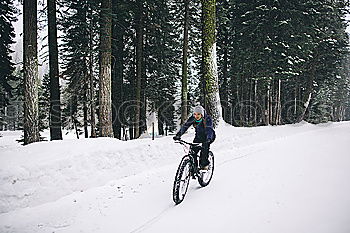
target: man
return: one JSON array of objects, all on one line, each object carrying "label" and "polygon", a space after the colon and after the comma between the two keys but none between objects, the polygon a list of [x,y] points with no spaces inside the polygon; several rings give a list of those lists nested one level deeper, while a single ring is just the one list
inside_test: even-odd
[{"label": "man", "polygon": [[[210,116],[206,114],[204,108],[199,105],[194,108],[194,113],[184,124],[179,131],[173,138],[175,140],[180,140],[182,135],[186,132],[189,127],[193,125],[195,128],[195,133],[196,131],[195,137],[193,141],[195,143],[202,143],[203,149],[201,150],[200,157],[199,165],[201,170],[208,170],[209,164],[208,156],[210,145],[215,139],[216,135],[213,129],[212,120]],[[194,152],[198,153],[199,149]]]}]

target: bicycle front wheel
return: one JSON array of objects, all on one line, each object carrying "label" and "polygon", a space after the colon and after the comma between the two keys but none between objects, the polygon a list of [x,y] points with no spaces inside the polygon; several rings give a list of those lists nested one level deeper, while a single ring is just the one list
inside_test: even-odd
[{"label": "bicycle front wheel", "polygon": [[173,199],[176,205],[182,202],[187,192],[188,187],[191,175],[191,163],[192,165],[190,158],[186,156],[182,160],[178,168],[175,178],[173,189]]},{"label": "bicycle front wheel", "polygon": [[209,167],[208,171],[202,172],[201,171],[198,177],[198,180],[199,184],[203,187],[207,186],[210,182],[212,178],[214,170],[214,156],[212,152],[210,150],[208,154],[208,159],[210,163],[209,162]]}]

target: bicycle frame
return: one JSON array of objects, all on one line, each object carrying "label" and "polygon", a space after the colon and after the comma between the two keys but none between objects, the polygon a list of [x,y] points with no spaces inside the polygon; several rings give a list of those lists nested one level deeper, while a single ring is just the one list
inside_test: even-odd
[{"label": "bicycle frame", "polygon": [[180,139],[181,140],[177,140],[176,143],[179,143],[183,145],[190,145],[188,154],[183,157],[189,156],[191,160],[192,164],[194,170],[191,172],[193,172],[192,176],[197,175],[198,177],[198,170],[197,172],[198,166],[198,154],[192,149],[195,148],[200,148],[201,151],[204,148],[199,144],[201,143],[190,143]]}]

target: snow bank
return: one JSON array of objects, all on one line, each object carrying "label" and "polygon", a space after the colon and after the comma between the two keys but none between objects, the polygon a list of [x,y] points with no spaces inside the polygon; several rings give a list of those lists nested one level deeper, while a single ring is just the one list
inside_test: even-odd
[{"label": "snow bank", "polygon": [[[181,145],[173,143],[172,137],[157,138],[153,141],[149,139],[142,139],[130,141],[122,141],[110,138],[66,139],[62,141],[42,142],[31,144],[27,146],[21,146],[13,141],[20,136],[20,132],[4,132],[4,136],[0,138],[0,147],[1,151],[0,160],[0,213],[8,212],[19,208],[30,207],[53,201],[77,191],[83,191],[90,188],[104,185],[109,181],[128,176],[155,168],[178,162],[180,157],[185,153]],[[325,128],[325,126],[332,127],[332,124],[312,125],[304,122],[294,125],[260,127],[248,128],[235,128],[221,121],[217,130],[217,138],[212,147],[213,151],[232,153],[234,149],[244,148],[292,135]],[[189,142],[193,137],[193,128],[189,133],[182,137]]]},{"label": "snow bank", "polygon": [[110,180],[119,178],[137,173],[143,170],[149,169],[155,166],[160,166],[170,160],[175,160],[181,152],[181,148],[168,140],[160,139],[156,141],[148,140],[124,141],[108,138],[98,138],[94,139],[66,140],[61,141],[41,142],[14,149],[8,149],[2,152],[0,158],[0,188],[0,213],[7,212],[17,208],[32,206],[55,200],[65,195],[92,187],[102,185]]}]

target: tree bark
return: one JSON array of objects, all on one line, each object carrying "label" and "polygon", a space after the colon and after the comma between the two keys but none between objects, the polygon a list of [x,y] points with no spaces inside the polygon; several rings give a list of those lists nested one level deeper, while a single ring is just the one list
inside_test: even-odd
[{"label": "tree bark", "polygon": [[183,37],[184,35],[183,44],[183,49],[182,70],[182,75],[181,106],[181,124],[182,124],[187,121],[188,115],[188,98],[187,100],[188,94],[188,42],[189,20],[189,0],[184,0],[185,13],[184,20],[184,26]]},{"label": "tree bark", "polygon": [[[123,44],[124,33],[122,28],[117,25],[121,24],[118,17],[118,20],[113,21],[112,33],[113,37],[112,46],[112,107],[112,111],[113,127],[114,137],[120,139],[121,139],[121,130],[122,126],[121,119],[121,109],[123,98],[123,68],[124,70],[123,61],[123,54],[124,42]],[[113,7],[114,14],[119,13],[115,10],[119,8]],[[116,6],[121,3],[115,3]]]},{"label": "tree bark", "polygon": [[39,125],[38,106],[38,69],[37,46],[37,0],[24,0],[23,9],[24,14],[23,17],[24,26],[23,24],[24,38],[23,43],[24,50],[23,57],[24,65],[24,144],[27,145],[27,144],[39,141],[40,137],[38,123]]},{"label": "tree bark", "polygon": [[258,80],[254,80],[254,103],[256,107],[255,114],[255,118],[254,118],[256,125],[258,125],[260,121],[260,119],[258,123],[258,119],[257,119],[260,108],[259,108],[257,96],[257,92],[258,86],[257,88],[258,82]]},{"label": "tree bark", "polygon": [[269,97],[269,122],[272,126],[273,124],[273,95],[274,91],[273,80],[270,80],[269,83],[269,90],[270,88]]},{"label": "tree bark", "polygon": [[141,109],[141,85],[142,73],[142,69],[143,61],[142,63],[143,55],[143,1],[139,0],[141,1],[138,1],[138,8],[136,18],[136,51],[136,91],[135,100],[136,104],[135,109],[135,131],[134,138],[138,138],[140,135],[140,131]]},{"label": "tree bark", "polygon": [[306,92],[303,97],[301,97],[303,100],[303,107],[304,107],[300,116],[297,121],[299,122],[303,120],[306,120],[307,111],[308,111],[313,92],[313,85],[314,79],[316,75],[316,64],[318,60],[318,51],[316,47],[313,60],[310,65],[310,74],[308,78],[306,90]]},{"label": "tree bark", "polygon": [[282,123],[281,116],[281,90],[282,80],[280,79],[278,79],[278,95],[277,100],[278,98],[277,111],[277,117],[276,124],[280,125]]},{"label": "tree bark", "polygon": [[265,100],[266,100],[265,103],[266,108],[265,113],[265,124],[268,125],[270,124],[270,85],[268,82],[267,89],[267,94]]},{"label": "tree bark", "polygon": [[[145,132],[147,131],[146,117],[147,111],[147,103],[146,96],[147,82],[146,65],[144,57],[144,52],[142,52],[141,75],[140,97],[140,123],[139,125],[140,135]],[[147,51],[147,44],[146,42],[148,41],[147,37],[147,33],[144,33],[143,41],[143,51]],[[143,19],[147,18],[146,12],[144,16],[143,14]]]},{"label": "tree bark", "polygon": [[222,118],[222,112],[219,93],[218,79],[216,57],[216,0],[202,0],[202,28],[202,61],[203,71],[202,78],[205,83],[205,94],[204,98],[206,111],[213,119],[213,124],[215,128],[218,124],[218,123]]},{"label": "tree bark", "polygon": [[87,86],[88,82],[87,78],[88,76],[86,74],[88,73],[85,73],[85,81],[86,80],[84,85],[85,87],[84,86],[84,91],[83,108],[83,112],[84,128],[84,134],[85,138],[88,138],[88,115],[87,98]]},{"label": "tree bark", "polygon": [[100,99],[99,103],[100,107],[99,111],[100,129],[100,136],[105,137],[113,137],[112,119],[111,82],[111,34],[112,22],[111,24],[112,16],[112,5],[111,0],[103,0],[101,6],[101,23],[100,46],[100,73],[99,77],[100,79],[99,83],[100,83],[99,89]]},{"label": "tree bark", "polygon": [[164,125],[165,119],[164,119],[162,114],[160,110],[158,113],[158,134],[160,135],[164,135]]},{"label": "tree bark", "polygon": [[91,131],[90,136],[91,138],[95,138],[97,137],[96,132],[96,128],[95,115],[96,111],[95,106],[95,89],[94,84],[93,65],[93,30],[92,13],[92,9],[90,5],[89,13],[90,19],[89,32],[89,91],[90,111],[90,119]]},{"label": "tree bark", "polygon": [[48,31],[49,53],[49,57],[50,89],[50,140],[62,140],[62,133],[61,126],[62,128],[61,113],[60,93],[59,76],[58,54],[57,35],[57,31],[56,8],[56,0],[47,0],[48,7]]},{"label": "tree bark", "polygon": [[227,39],[227,35],[224,36],[226,36],[224,44],[223,61],[223,72],[222,76],[223,80],[222,87],[220,91],[221,93],[221,100],[222,108],[223,114],[222,112],[223,118],[226,122],[230,122],[229,121],[230,114],[229,116],[230,111],[228,101],[228,61],[228,56]]}]

